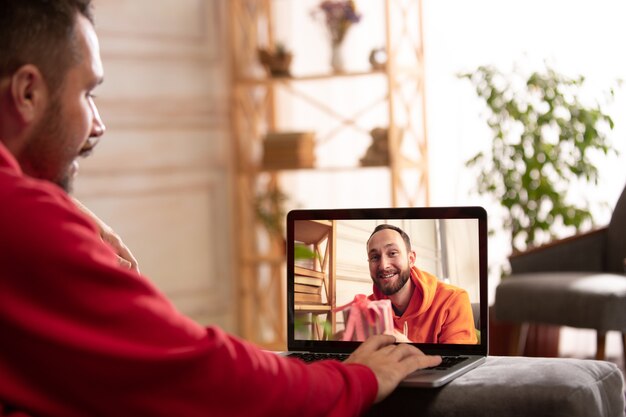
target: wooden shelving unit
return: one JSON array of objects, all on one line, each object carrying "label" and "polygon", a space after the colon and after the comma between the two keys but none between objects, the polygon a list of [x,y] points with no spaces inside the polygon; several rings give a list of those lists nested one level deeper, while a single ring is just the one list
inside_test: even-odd
[{"label": "wooden shelving unit", "polygon": [[295,265],[295,285],[294,308],[297,320],[310,326],[309,332],[305,337],[310,339],[325,340],[336,331],[336,316],[333,310],[336,306],[336,268],[335,263],[336,237],[334,221],[320,220],[313,221],[304,220],[295,222],[294,229],[294,238],[296,243],[304,245],[310,249],[315,255],[313,259],[305,261],[305,265]]},{"label": "wooden shelving unit", "polygon": [[[382,103],[386,110],[389,157],[384,169],[389,173],[390,203],[394,206],[429,205],[428,172],[421,9],[421,0],[385,0],[381,5],[380,19],[385,19],[385,40],[388,59],[384,70],[316,74],[288,77],[267,77],[257,59],[258,47],[273,47],[275,43],[272,7],[277,0],[229,0],[233,73],[232,100],[233,161],[235,168],[235,225],[238,259],[234,266],[237,286],[238,321],[240,336],[270,349],[285,348],[285,247],[283,231],[278,227],[268,227],[258,214],[258,195],[275,195],[280,189],[280,179],[288,170],[266,169],[261,165],[264,134],[270,131],[294,128],[279,124],[278,94],[287,94],[336,120],[337,127],[318,139],[322,142],[337,140],[338,132],[347,127],[367,137],[372,126],[366,126],[361,119],[368,109]],[[381,78],[386,85],[386,92],[347,116],[325,101],[322,94],[307,92],[300,88],[308,83],[350,82],[369,77]],[[323,166],[319,169],[307,169],[299,171],[315,176],[320,171],[328,173],[355,172],[368,168],[357,166]],[[279,202],[271,199],[263,202],[265,211],[284,223]]]}]

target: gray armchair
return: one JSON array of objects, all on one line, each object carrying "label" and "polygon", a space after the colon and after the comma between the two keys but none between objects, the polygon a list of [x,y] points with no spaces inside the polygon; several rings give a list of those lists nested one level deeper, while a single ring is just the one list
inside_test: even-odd
[{"label": "gray armchair", "polygon": [[596,359],[605,359],[606,331],[621,331],[626,361],[626,187],[620,197],[613,212],[610,223],[606,227],[551,243],[510,257],[512,275],[504,279],[496,289],[495,308],[495,320],[521,324],[512,344],[517,347],[520,355],[519,348],[524,345],[524,334],[529,322],[595,329],[597,333]]}]

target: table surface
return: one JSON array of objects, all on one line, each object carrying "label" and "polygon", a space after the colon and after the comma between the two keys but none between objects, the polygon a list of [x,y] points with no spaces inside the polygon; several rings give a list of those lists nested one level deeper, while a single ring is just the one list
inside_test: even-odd
[{"label": "table surface", "polygon": [[620,370],[614,363],[592,360],[554,358],[499,357],[488,357],[484,364],[440,388],[399,388],[384,401],[374,406],[366,415],[397,417],[407,416],[432,417],[446,416],[481,417],[518,417],[578,417],[598,416],[603,417],[624,417],[624,380]]}]

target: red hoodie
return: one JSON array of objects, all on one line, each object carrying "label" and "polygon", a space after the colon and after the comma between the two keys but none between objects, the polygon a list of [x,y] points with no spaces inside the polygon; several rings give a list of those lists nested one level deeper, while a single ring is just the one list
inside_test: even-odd
[{"label": "red hoodie", "polygon": [[[466,291],[460,288],[441,282],[433,275],[412,266],[410,277],[414,285],[414,290],[407,308],[401,316],[393,315],[395,329],[404,334],[414,343],[441,343],[474,344],[478,342],[474,326],[473,316],[469,297]],[[373,300],[388,299],[375,284],[373,288],[374,293],[368,297]]]},{"label": "red hoodie", "polygon": [[266,352],[215,327],[204,328],[179,313],[145,277],[118,266],[115,254],[100,238],[96,226],[79,211],[59,187],[23,175],[17,162],[0,142],[0,415],[64,416],[168,417],[217,416],[352,416],[360,414],[373,403],[377,390],[376,378],[370,369],[361,365],[345,365],[335,361],[325,361],[310,365]]}]

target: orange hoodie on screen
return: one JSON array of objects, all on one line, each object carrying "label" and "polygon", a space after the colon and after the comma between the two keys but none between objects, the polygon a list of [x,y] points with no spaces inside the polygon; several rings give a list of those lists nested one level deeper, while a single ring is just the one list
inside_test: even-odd
[{"label": "orange hoodie on screen", "polygon": [[[400,317],[393,313],[395,329],[404,334],[414,343],[436,343],[477,344],[477,339],[469,296],[465,290],[440,281],[433,275],[412,266],[411,271],[411,280],[414,285],[414,290],[407,308]],[[388,299],[375,284],[372,293],[368,298],[372,300]]]}]

